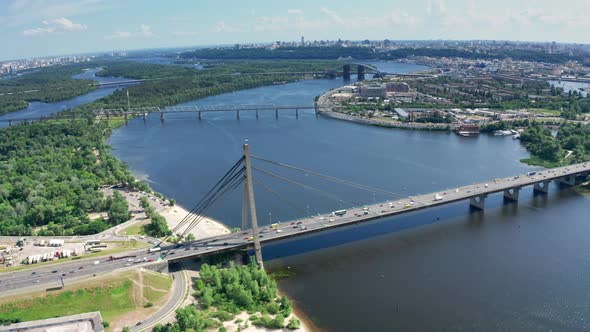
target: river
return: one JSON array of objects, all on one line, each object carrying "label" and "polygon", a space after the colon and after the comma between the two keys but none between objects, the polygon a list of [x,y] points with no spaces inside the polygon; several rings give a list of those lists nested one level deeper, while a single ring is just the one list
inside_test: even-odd
[{"label": "river", "polygon": [[[530,188],[523,189],[519,203],[503,204],[499,194],[489,197],[486,212],[471,212],[464,202],[309,237],[262,248],[269,270],[289,268],[296,274],[279,282],[280,289],[288,294],[319,329],[327,331],[523,330],[590,330],[589,284],[590,256],[587,235],[590,231],[587,216],[590,211],[588,197],[552,185],[549,195],[533,195]],[[150,183],[152,187],[190,209],[241,155],[241,145],[248,141],[253,154],[404,195],[423,193],[525,172],[534,168],[520,163],[528,154],[518,141],[508,138],[483,135],[477,138],[463,138],[451,133],[398,130],[366,126],[320,117],[309,111],[300,111],[298,119],[292,110],[275,117],[274,112],[260,114],[259,120],[253,113],[242,112],[239,122],[234,114],[205,114],[200,122],[195,115],[169,114],[162,125],[155,115],[146,121],[135,119],[113,133],[109,141],[115,155],[128,163],[134,174]],[[291,219],[305,214],[330,211],[348,206],[394,198],[323,182],[309,175],[284,170],[255,160],[255,166],[334,193],[340,200],[332,200],[257,172],[253,175],[279,194],[280,199],[260,186],[255,187],[259,224]],[[312,104],[314,96],[344,83],[340,80],[314,80],[259,88],[211,97],[185,104],[208,105],[274,104],[279,105]],[[241,192],[237,190],[206,213],[230,226],[240,226]],[[386,71],[405,71],[405,64],[389,64],[397,67]]]},{"label": "river", "polygon": [[[29,102],[28,108],[0,116],[0,120],[4,120],[28,118],[36,118],[51,115],[58,112],[92,102],[109,95],[116,91],[120,87],[103,87],[82,95],[70,99],[57,102],[43,103],[45,102]],[[100,77],[95,75],[101,68],[94,68],[92,69],[88,69],[81,73],[73,76],[73,78],[94,80],[101,83],[107,83],[124,81],[128,80],[127,78],[105,77]],[[6,127],[10,124],[6,122],[0,122],[0,127]]]}]

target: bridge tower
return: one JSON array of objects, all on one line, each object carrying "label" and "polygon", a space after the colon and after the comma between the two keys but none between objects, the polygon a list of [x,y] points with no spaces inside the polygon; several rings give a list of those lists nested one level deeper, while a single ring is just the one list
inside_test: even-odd
[{"label": "bridge tower", "polygon": [[342,76],[343,74],[343,80],[348,81],[351,79],[350,68],[350,64],[347,64],[343,65],[343,71]]},{"label": "bridge tower", "polygon": [[248,223],[248,218],[251,221],[255,254],[256,261],[261,269],[264,269],[258,230],[257,219],[254,195],[252,178],[250,153],[248,144],[243,144],[243,153],[245,169],[245,176],[243,196],[242,215],[242,229],[247,229]]},{"label": "bridge tower", "polygon": [[360,81],[364,80],[365,78],[365,67],[362,65],[357,65],[357,80]]}]

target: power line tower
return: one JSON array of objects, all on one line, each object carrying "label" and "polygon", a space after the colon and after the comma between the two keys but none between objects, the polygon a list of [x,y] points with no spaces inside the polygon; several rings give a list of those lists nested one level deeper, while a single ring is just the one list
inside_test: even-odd
[{"label": "power line tower", "polygon": [[256,210],[253,187],[250,153],[248,144],[243,144],[243,153],[245,169],[243,198],[242,213],[242,229],[247,229],[248,223],[248,219],[250,218],[252,227],[255,255],[256,261],[261,269],[264,269],[258,230]]}]

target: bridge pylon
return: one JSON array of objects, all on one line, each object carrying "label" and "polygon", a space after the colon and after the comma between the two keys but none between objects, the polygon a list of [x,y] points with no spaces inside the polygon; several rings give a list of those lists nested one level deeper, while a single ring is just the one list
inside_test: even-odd
[{"label": "bridge pylon", "polygon": [[243,153],[245,169],[245,175],[242,212],[242,229],[247,229],[248,219],[251,221],[255,254],[256,261],[261,269],[264,269],[259,236],[258,229],[256,210],[253,187],[251,167],[251,161],[249,149],[249,145],[244,143],[243,148],[244,153]]}]

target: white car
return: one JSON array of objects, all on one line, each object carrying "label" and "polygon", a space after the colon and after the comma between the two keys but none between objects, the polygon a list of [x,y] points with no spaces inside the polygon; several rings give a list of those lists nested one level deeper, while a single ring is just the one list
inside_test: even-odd
[{"label": "white car", "polygon": [[101,262],[100,261],[96,261],[92,264],[97,265]]}]

